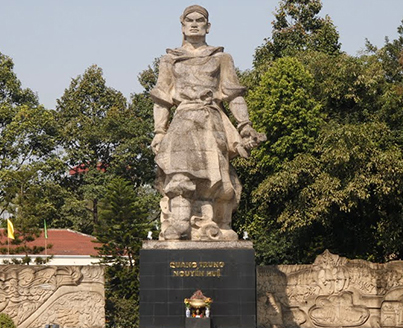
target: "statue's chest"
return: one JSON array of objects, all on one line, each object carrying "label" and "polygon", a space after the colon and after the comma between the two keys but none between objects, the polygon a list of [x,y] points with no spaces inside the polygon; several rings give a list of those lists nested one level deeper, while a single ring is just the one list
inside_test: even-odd
[{"label": "statue's chest", "polygon": [[212,57],[192,58],[187,60],[181,61],[176,62],[173,67],[174,74],[176,78],[180,80],[184,78],[189,79],[203,80],[204,79],[210,80],[216,78],[218,78],[220,70],[220,62],[219,58],[214,57],[210,56]]}]

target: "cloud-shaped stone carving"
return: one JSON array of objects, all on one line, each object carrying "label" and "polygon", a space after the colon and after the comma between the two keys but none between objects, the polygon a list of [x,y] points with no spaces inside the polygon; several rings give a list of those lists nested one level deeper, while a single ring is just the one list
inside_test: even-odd
[{"label": "cloud-shaped stone carving", "polygon": [[363,306],[357,306],[353,304],[352,293],[346,292],[338,295],[324,296],[317,297],[315,306],[309,310],[309,316],[311,320],[315,325],[323,327],[337,327],[335,326],[351,327],[360,326],[368,320],[369,312],[367,308]]}]

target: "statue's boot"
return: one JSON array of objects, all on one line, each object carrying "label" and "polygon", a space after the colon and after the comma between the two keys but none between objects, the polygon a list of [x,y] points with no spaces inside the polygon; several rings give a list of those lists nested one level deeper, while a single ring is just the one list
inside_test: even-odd
[{"label": "statue's boot", "polygon": [[167,240],[171,240],[190,239],[190,225],[191,207],[191,202],[187,199],[181,196],[176,196],[170,200],[170,212],[169,225],[163,232],[163,237]]},{"label": "statue's boot", "polygon": [[215,212],[217,223],[220,229],[222,234],[221,239],[226,240],[238,240],[238,236],[236,232],[231,228],[231,222],[232,212],[233,210],[230,202],[217,202],[215,205]]}]

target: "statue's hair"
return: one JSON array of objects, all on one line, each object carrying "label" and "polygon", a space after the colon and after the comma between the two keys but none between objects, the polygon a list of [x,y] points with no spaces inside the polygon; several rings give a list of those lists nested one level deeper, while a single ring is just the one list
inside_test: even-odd
[{"label": "statue's hair", "polygon": [[188,7],[187,6],[184,11],[180,18],[181,23],[183,23],[183,21],[187,15],[193,12],[197,12],[204,16],[207,20],[207,22],[209,18],[209,14],[208,12],[205,8],[198,5],[192,5]]}]

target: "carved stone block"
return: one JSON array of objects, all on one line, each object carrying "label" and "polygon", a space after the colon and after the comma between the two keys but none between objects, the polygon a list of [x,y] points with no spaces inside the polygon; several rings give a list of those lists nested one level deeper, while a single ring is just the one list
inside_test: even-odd
[{"label": "carved stone block", "polygon": [[6,265],[0,267],[0,312],[10,315],[18,328],[42,328],[49,324],[55,324],[62,328],[101,328],[105,327],[104,296],[104,275],[103,268],[96,266],[28,266]]},{"label": "carved stone block", "polygon": [[367,328],[390,327],[403,327],[403,261],[396,261],[384,264],[376,264],[361,260],[349,260],[326,251],[322,255],[318,256],[312,265],[293,265],[263,266],[257,268],[257,311],[258,328],[264,328],[277,326],[286,327],[363,327]]}]

